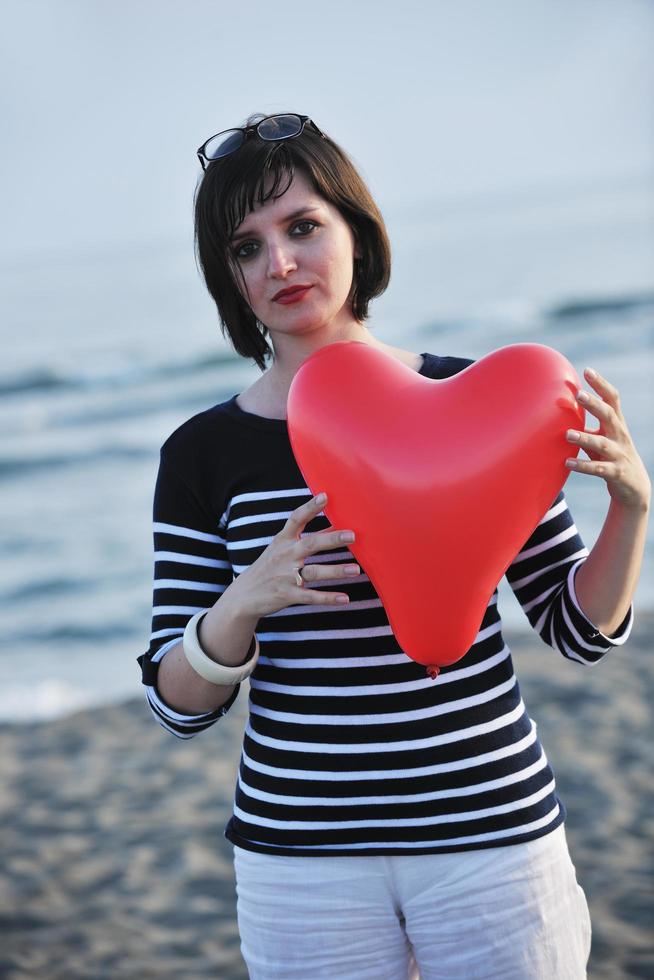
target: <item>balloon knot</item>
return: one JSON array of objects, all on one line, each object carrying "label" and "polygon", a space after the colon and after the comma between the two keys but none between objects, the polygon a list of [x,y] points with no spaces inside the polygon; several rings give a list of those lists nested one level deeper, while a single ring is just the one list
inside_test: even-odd
[{"label": "balloon knot", "polygon": [[432,678],[430,679],[435,680],[438,676],[440,672],[440,667],[437,665],[430,665],[426,667],[427,674]]}]

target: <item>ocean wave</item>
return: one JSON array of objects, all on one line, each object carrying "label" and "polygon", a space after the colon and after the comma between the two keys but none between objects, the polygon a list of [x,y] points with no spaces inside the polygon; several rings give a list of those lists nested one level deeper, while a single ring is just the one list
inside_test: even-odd
[{"label": "ocean wave", "polygon": [[118,639],[128,639],[134,641],[135,647],[140,645],[138,641],[142,636],[141,623],[136,624],[118,619],[109,623],[99,620],[88,623],[61,623],[57,625],[27,623],[18,631],[4,634],[3,639],[8,646],[15,644],[22,648],[31,643],[41,645],[51,644],[53,649],[65,644],[77,645],[84,643],[91,644],[94,650],[106,646],[107,638],[111,637],[112,642]]},{"label": "ocean wave", "polygon": [[42,455],[36,455],[32,457],[8,457],[0,458],[0,478],[13,478],[27,476],[39,471],[46,470],[50,471],[82,466],[95,463],[118,462],[153,459],[155,454],[148,448],[129,446],[111,446],[97,448],[84,453],[62,453]]},{"label": "ocean wave", "polygon": [[218,352],[207,352],[188,360],[136,366],[132,364],[118,365],[109,370],[84,368],[70,369],[48,366],[41,366],[0,377],[0,398],[24,394],[47,393],[55,391],[73,391],[113,389],[117,387],[126,388],[166,379],[182,378],[235,366],[238,360],[234,354]]},{"label": "ocean wave", "polygon": [[17,375],[0,378],[0,397],[24,393],[44,392],[59,389],[75,387],[68,378],[63,377],[51,369],[45,368],[17,374]]},{"label": "ocean wave", "polygon": [[98,424],[136,419],[142,420],[150,416],[154,416],[170,411],[172,405],[179,410],[193,412],[208,408],[226,399],[234,394],[234,388],[229,386],[223,387],[213,382],[205,385],[168,387],[160,392],[154,393],[147,400],[123,398],[120,402],[107,402],[90,406],[82,403],[79,408],[58,412],[56,422],[58,427],[92,426]]},{"label": "ocean wave", "polygon": [[452,332],[467,335],[472,331],[500,328],[523,332],[532,328],[554,328],[557,320],[562,323],[600,316],[654,310],[654,292],[640,292],[636,293],[607,296],[568,298],[557,303],[540,305],[518,300],[486,306],[466,314],[432,319],[417,330],[420,335],[433,335]]},{"label": "ocean wave", "polygon": [[3,601],[13,602],[37,598],[50,598],[61,595],[73,594],[78,595],[96,590],[96,583],[91,582],[87,579],[73,578],[48,578],[34,581],[28,581],[3,593],[1,597]]},{"label": "ocean wave", "polygon": [[544,313],[548,319],[566,319],[593,316],[606,313],[610,314],[626,312],[641,309],[654,308],[654,292],[608,297],[573,299],[556,305],[547,309]]},{"label": "ocean wave", "polygon": [[68,715],[75,711],[91,706],[93,701],[88,692],[66,681],[53,677],[34,683],[16,684],[5,688],[0,697],[0,723],[25,723],[51,720]]}]

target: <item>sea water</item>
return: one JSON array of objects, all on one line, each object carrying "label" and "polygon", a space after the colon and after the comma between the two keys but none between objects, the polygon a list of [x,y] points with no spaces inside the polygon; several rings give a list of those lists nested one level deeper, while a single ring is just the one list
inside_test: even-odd
[{"label": "sea water", "polygon": [[[46,718],[142,692],[136,656],[148,648],[152,572],[151,505],[160,444],[184,419],[242,390],[260,374],[257,367],[237,357],[219,332],[214,308],[194,264],[192,242],[188,240],[127,242],[82,253],[39,253],[18,257],[0,267],[3,356],[0,366],[0,466],[4,531],[0,567],[0,721]],[[619,388],[630,433],[651,474],[654,467],[652,393],[654,358],[654,201],[648,185],[633,184],[563,188],[540,194],[506,194],[484,199],[426,203],[424,207],[386,214],[394,252],[393,280],[386,295],[371,305],[370,328],[384,341],[411,350],[478,358],[507,343],[545,343],[566,355],[581,376],[584,366],[594,366]],[[606,485],[599,479],[572,473],[564,489],[584,542],[593,547],[610,503]],[[506,638],[531,627],[505,581],[499,593]],[[654,567],[650,558],[645,565],[636,598],[636,610],[654,608]]]}]

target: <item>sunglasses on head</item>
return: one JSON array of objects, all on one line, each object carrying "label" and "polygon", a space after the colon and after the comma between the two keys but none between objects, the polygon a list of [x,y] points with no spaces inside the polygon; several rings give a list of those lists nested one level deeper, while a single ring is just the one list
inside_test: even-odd
[{"label": "sunglasses on head", "polygon": [[196,152],[204,171],[209,163],[233,153],[241,147],[247,139],[256,134],[260,139],[271,142],[289,139],[299,136],[308,123],[324,140],[325,135],[308,116],[291,113],[269,115],[251,126],[233,128],[222,131],[209,138]]}]

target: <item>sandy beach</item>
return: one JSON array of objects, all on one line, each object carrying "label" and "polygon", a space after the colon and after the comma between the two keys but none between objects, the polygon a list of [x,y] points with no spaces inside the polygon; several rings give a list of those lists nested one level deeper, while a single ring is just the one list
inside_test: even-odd
[{"label": "sandy beach", "polygon": [[[200,737],[183,743],[157,726],[140,694],[135,663],[135,695],[129,702],[29,726],[0,726],[0,808],[2,823],[0,894],[0,975],[7,980],[103,980],[145,980],[151,978],[241,980],[246,977],[236,926],[231,847],[222,835],[230,810],[246,703],[243,693],[225,720]],[[523,695],[557,776],[559,791],[568,809],[567,834],[578,877],[587,894],[593,920],[593,947],[589,973],[591,978],[653,977],[654,795],[651,763],[654,660],[651,641],[654,618],[638,614],[631,640],[596,669],[583,669],[555,654],[534,635],[504,633],[514,655]]]}]

